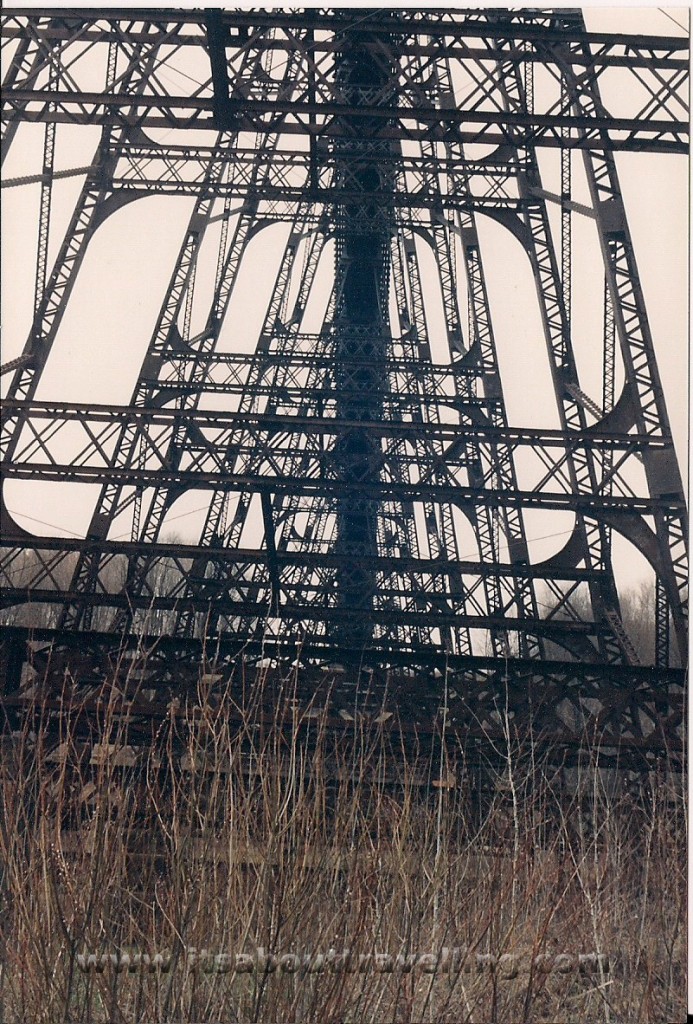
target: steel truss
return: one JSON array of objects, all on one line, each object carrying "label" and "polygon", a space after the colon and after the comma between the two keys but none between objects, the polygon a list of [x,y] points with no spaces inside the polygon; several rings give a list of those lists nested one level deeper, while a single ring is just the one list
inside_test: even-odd
[{"label": "steel truss", "polygon": [[[587,32],[577,12],[469,10],[318,11],[9,11],[4,16],[3,158],[22,121],[45,125],[41,174],[5,178],[6,188],[41,183],[33,324],[23,352],[2,367],[10,379],[3,415],[1,450],[5,479],[96,484],[99,491],[84,538],[36,537],[18,526],[3,498],[0,570],[5,608],[41,607],[43,625],[77,636],[173,634],[182,646],[214,636],[283,647],[300,642],[315,661],[340,659],[358,676],[364,650],[374,664],[489,658],[512,667],[512,710],[522,716],[536,684],[551,708],[552,730],[588,734],[583,666],[590,665],[590,714],[612,741],[680,747],[679,675],[669,669],[671,624],[682,664],[686,653],[687,524],[684,498],[614,152],[687,153],[687,40]],[[129,404],[120,406],[50,401],[37,393],[91,239],[105,220],[144,195],[192,196],[192,211]],[[550,431],[513,426],[508,419],[477,221],[479,213],[498,221],[523,245],[534,276],[560,425]],[[604,389],[597,402],[580,384],[573,326],[572,226],[582,216],[595,223],[604,264]],[[635,684],[639,655],[623,624],[612,558],[612,531],[620,533],[648,559],[656,575],[656,675],[645,688]],[[219,341],[251,242],[270,223],[285,231],[255,352],[230,355]],[[525,509],[570,511],[575,526],[564,548],[547,562],[531,562],[524,517]],[[56,139],[64,124],[100,127],[100,140],[88,165],[55,170]],[[186,544],[166,540],[167,515],[182,494],[205,491],[206,513],[198,538]],[[48,259],[54,181],[73,175],[82,181],[74,211],[52,267]],[[196,281],[210,225],[221,219],[215,273],[202,324]],[[558,192],[545,186],[537,154],[541,148],[561,150]],[[584,164],[590,203],[572,197],[573,168],[579,156]],[[431,266],[440,297],[443,327],[431,326]],[[328,294],[318,282],[327,260],[333,265]],[[620,109],[601,101],[620,82]],[[550,209],[560,208],[560,238],[552,233]],[[471,529],[477,552],[465,551],[462,537]],[[470,702],[474,672],[459,683]],[[317,329],[306,311],[323,304]]]}]

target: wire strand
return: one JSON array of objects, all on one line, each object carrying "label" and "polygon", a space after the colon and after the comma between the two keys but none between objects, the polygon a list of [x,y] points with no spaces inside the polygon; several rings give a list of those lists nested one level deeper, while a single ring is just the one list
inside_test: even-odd
[{"label": "wire strand", "polygon": [[686,33],[689,31],[685,26],[680,24],[674,17],[667,13],[667,11],[661,8],[656,9]]},{"label": "wire strand", "polygon": [[[8,508],[7,510],[11,515],[21,517],[48,527],[55,530],[59,530],[69,534],[78,539],[85,539],[82,535],[74,532],[66,528]],[[573,532],[572,528],[530,538],[526,538],[528,542],[537,542],[543,540],[567,535]],[[205,511],[209,506],[205,505],[169,518],[168,523]],[[459,556],[461,560],[472,559],[478,552],[474,552]],[[118,540],[130,535],[130,530],[115,536],[111,540]]]}]

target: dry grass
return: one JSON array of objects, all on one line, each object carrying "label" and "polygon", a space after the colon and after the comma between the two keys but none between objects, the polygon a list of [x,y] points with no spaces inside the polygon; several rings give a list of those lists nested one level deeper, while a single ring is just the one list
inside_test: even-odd
[{"label": "dry grass", "polygon": [[[384,729],[354,724],[350,735],[335,743],[318,711],[300,731],[260,728],[250,704],[241,728],[228,722],[232,693],[214,701],[203,688],[182,717],[164,722],[147,751],[134,758],[122,749],[128,737],[105,690],[99,737],[112,746],[83,749],[67,725],[59,737],[45,715],[7,743],[0,771],[0,1021],[15,1022],[281,1021],[350,1022],[586,1022],[662,1024],[685,1020],[685,805],[680,777],[654,773],[635,793],[604,773],[584,769],[568,786],[565,775],[507,747],[503,771],[443,759],[394,749]],[[223,953],[266,951],[312,954],[347,948],[354,952],[431,953],[448,946],[467,950],[453,973],[393,972],[208,973],[193,967],[187,952],[192,947]],[[126,951],[170,954],[168,972],[83,972],[78,954]],[[540,953],[607,953],[608,974],[525,970]],[[521,973],[480,968],[478,954],[518,954]],[[450,789],[430,782],[446,780],[453,767],[458,783]]]}]

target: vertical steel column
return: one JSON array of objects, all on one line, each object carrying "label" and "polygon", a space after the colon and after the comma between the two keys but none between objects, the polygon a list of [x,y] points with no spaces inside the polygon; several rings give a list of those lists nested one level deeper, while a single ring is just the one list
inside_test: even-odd
[{"label": "vertical steel column", "polygon": [[[389,332],[388,318],[389,252],[393,221],[393,209],[382,205],[382,193],[393,191],[386,164],[378,162],[379,151],[386,157],[391,149],[386,141],[377,145],[384,123],[345,114],[341,120],[344,138],[335,142],[337,184],[350,192],[336,212],[336,278],[344,280],[335,315],[335,374],[337,417],[352,423],[382,420],[383,406],[380,392],[385,375]],[[381,445],[366,429],[353,424],[337,437],[334,453],[336,478],[357,491],[338,499],[335,551],[344,558],[337,573],[338,602],[349,620],[334,626],[335,638],[346,646],[362,647],[371,639],[373,628],[370,619],[377,583],[375,571],[358,564],[358,557],[377,555],[378,500],[357,493],[358,485],[378,481]],[[367,29],[356,28],[347,31],[335,55],[335,78],[340,101],[355,109],[385,98],[392,87],[395,70],[384,61],[382,40],[371,46]],[[381,198],[375,202],[370,194],[378,190]]]},{"label": "vertical steel column", "polygon": [[[473,198],[462,144],[446,143],[446,152],[454,167],[449,188],[469,197],[471,209],[458,211],[455,229],[460,236],[467,279],[469,322],[468,348],[475,358],[487,408],[486,415],[490,423],[501,428],[508,425],[502,384],[473,206]],[[514,604],[518,617],[538,618],[536,598],[532,581],[522,576],[521,565],[530,563],[522,515],[519,509],[490,509],[475,510],[474,517],[482,559],[499,562],[499,527],[505,535],[510,559],[517,567],[517,576],[483,580],[489,612],[504,615]],[[498,490],[518,488],[512,453],[508,447],[494,443],[480,446],[476,462],[480,481],[491,476]],[[439,102],[442,107],[454,104],[454,90],[449,58],[435,63]],[[542,638],[518,632],[518,652],[525,657],[541,657],[543,652]],[[508,634],[492,630],[491,637],[495,653],[504,656],[509,652]],[[525,65],[526,104],[531,112],[533,104],[533,65],[529,60]],[[450,334],[452,359],[469,358],[460,339],[459,351],[455,353],[455,338]]]},{"label": "vertical steel column", "polygon": [[[658,370],[651,331],[613,152],[607,144],[602,150],[587,148],[583,150],[583,157],[602,250],[615,323],[630,392],[633,417],[639,431],[656,439],[669,441],[670,451],[646,447],[642,454],[650,493],[655,496],[683,499],[684,492],[674,452],[665,400]],[[687,656],[687,616],[688,582],[686,567],[687,525],[685,517],[675,517],[657,512],[652,540],[658,549],[655,570],[662,589],[668,596],[681,659],[685,663]],[[579,75],[573,69],[568,47],[557,47],[556,52],[576,112],[583,116],[601,117],[606,114],[601,98],[596,74],[589,64]],[[588,138],[588,129],[580,127],[576,133],[583,138]],[[636,527],[641,534],[645,524],[639,523]]]},{"label": "vertical steel column", "polygon": [[[615,325],[613,307],[608,282],[605,277],[604,292],[603,349],[603,371],[602,411],[605,416],[613,410],[615,401]],[[614,457],[612,449],[606,448],[601,454],[603,486],[605,495],[613,493],[613,471]],[[604,533],[606,546],[605,553],[605,558],[611,561],[611,551],[612,529],[607,525]]]},{"label": "vertical steel column", "polygon": [[[535,147],[522,142],[517,136],[516,161],[524,153],[524,173],[518,175],[520,193],[524,202],[524,232],[519,233],[530,259],[535,279],[558,407],[564,429],[583,430],[587,427],[584,401],[580,388],[562,282],[551,233],[545,199],[541,195],[541,181]],[[635,661],[635,653],[621,624],[617,593],[610,565],[605,558],[606,544],[604,524],[578,514],[577,521],[586,567],[599,572],[599,579],[589,583],[594,619],[602,624],[599,642],[603,656],[613,663]],[[515,62],[509,61],[498,64],[498,84],[506,108],[512,112],[526,111],[528,103],[522,73]],[[573,492],[578,493],[596,493],[600,485],[597,466],[590,452],[573,452],[567,462]],[[509,49],[512,43],[500,37],[496,42],[500,49]]]}]

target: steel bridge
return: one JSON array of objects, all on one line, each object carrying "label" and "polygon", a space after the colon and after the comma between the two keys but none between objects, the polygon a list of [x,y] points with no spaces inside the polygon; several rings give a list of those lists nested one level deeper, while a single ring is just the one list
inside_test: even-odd
[{"label": "steel bridge", "polygon": [[[41,134],[42,164],[34,173],[5,173],[5,189],[35,189],[39,208],[31,331],[4,365],[2,533],[0,561],[5,627],[2,655],[5,706],[16,711],[37,679],[53,701],[68,672],[86,704],[106,677],[157,694],[149,709],[133,697],[129,712],[142,721],[196,684],[200,672],[301,665],[306,700],[330,677],[337,702],[393,700],[412,719],[433,722],[444,699],[446,721],[471,742],[533,735],[564,753],[596,745],[612,763],[653,765],[665,752],[680,759],[686,649],[686,503],[616,162],[620,152],[650,161],[688,152],[688,38],[588,31],[579,10],[417,9],[176,10],[9,8],[3,16],[3,160]],[[61,354],[92,241],[138,199],[183,196],[190,213],[129,399],[120,403],[70,402],[44,385]],[[546,429],[512,421],[488,286],[488,222],[502,227],[531,269],[553,396]],[[49,488],[91,484],[92,508],[85,531],[32,533],[6,496],[16,480]],[[655,651],[647,664],[622,619],[614,533],[654,569]],[[250,352],[236,344],[252,248],[268,227],[277,240],[260,323]],[[591,225],[601,277],[588,345],[572,276],[583,224]],[[526,513],[538,510],[572,516],[561,550],[547,559],[533,557]],[[204,510],[196,537],[172,538],[173,506],[196,490]],[[91,157],[67,167],[57,161],[62,139],[80,132],[95,142]],[[92,358],[98,375],[100,322],[95,309]],[[73,207],[65,217],[62,181],[72,182]],[[584,381],[598,361],[600,394]],[[533,367],[527,359],[527,403],[533,403]],[[31,513],[50,527],[50,504]],[[134,350],[125,330],[118,348]]]}]

